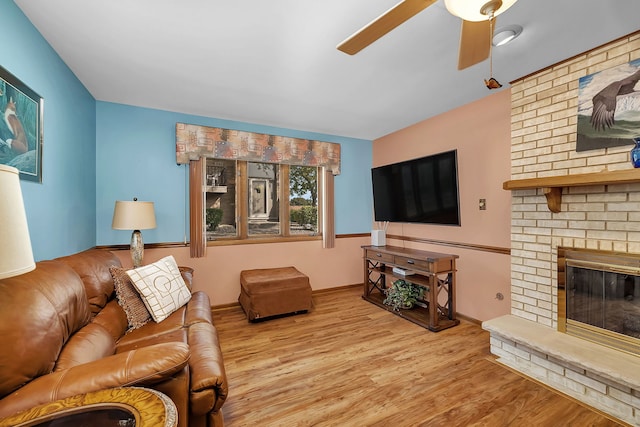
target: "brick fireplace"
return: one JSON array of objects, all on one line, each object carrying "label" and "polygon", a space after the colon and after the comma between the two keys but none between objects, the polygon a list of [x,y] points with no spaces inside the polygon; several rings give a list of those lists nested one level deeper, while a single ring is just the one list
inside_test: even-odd
[{"label": "brick fireplace", "polygon": [[[544,195],[554,192],[547,188],[512,190],[511,255],[511,315],[484,322],[483,327],[491,332],[491,349],[501,362],[611,415],[634,425],[640,425],[640,357],[558,331],[558,248],[582,248],[610,252],[640,254],[640,179],[636,182],[559,186],[556,191],[561,191],[561,202],[556,210]],[[574,175],[587,176],[605,171],[612,172],[633,169],[629,160],[629,152],[633,145],[576,152],[578,79],[583,76],[629,62],[640,57],[640,33],[635,33],[512,83],[511,180],[522,180]]]}]

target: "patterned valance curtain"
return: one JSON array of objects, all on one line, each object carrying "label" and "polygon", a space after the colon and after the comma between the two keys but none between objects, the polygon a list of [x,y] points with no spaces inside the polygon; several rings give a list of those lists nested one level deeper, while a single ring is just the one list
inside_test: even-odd
[{"label": "patterned valance curtain", "polygon": [[241,160],[261,162],[324,167],[334,175],[340,174],[340,144],[304,139],[211,127],[181,123],[176,123],[176,156],[178,164],[187,164],[191,160],[197,160],[201,158],[212,158]]}]

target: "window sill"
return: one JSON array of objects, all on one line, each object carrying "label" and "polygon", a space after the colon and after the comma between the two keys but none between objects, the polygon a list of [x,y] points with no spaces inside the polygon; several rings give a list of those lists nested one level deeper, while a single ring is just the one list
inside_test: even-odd
[{"label": "window sill", "polygon": [[253,237],[245,239],[234,239],[232,238],[207,241],[207,247],[253,244],[260,244],[283,243],[290,242],[313,241],[318,241],[322,240],[322,235],[317,235],[315,236],[292,236],[284,237],[280,236],[266,237]]}]

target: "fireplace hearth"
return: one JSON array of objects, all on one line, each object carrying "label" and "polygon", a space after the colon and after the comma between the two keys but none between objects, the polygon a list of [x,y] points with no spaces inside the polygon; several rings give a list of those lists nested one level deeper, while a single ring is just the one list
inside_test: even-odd
[{"label": "fireplace hearth", "polygon": [[558,331],[640,356],[640,255],[592,250],[567,248],[558,247]]}]

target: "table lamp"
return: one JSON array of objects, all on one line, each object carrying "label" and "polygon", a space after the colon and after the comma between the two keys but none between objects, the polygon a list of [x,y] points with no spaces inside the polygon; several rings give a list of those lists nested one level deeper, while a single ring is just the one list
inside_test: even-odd
[{"label": "table lamp", "polygon": [[112,228],[118,230],[133,230],[131,238],[130,249],[131,256],[134,268],[141,267],[144,253],[144,245],[141,232],[142,229],[151,229],[156,227],[156,222],[153,202],[139,201],[135,197],[133,201],[116,201],[112,223]]},{"label": "table lamp", "polygon": [[0,165],[0,198],[2,202],[0,206],[0,279],[16,276],[34,270],[35,266],[28,227],[19,179],[19,169],[5,165]]}]

